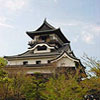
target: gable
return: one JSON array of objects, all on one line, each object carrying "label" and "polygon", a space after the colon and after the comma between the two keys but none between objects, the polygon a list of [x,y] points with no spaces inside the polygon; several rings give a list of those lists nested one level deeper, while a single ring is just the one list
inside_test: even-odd
[{"label": "gable", "polygon": [[59,60],[64,57],[66,57],[71,60],[74,61],[79,62],[79,59],[74,58],[68,54],[68,53],[64,51],[65,52],[61,52],[63,53],[57,57],[56,58],[51,60],[50,62],[55,62]]},{"label": "gable", "polygon": [[57,67],[75,67],[75,62],[67,57],[63,57],[57,61]]},{"label": "gable", "polygon": [[44,43],[40,43],[42,44],[38,44],[33,47],[34,48],[28,49],[35,52],[33,53],[38,53],[51,52],[51,49],[54,49],[54,47],[50,47],[50,46]]}]

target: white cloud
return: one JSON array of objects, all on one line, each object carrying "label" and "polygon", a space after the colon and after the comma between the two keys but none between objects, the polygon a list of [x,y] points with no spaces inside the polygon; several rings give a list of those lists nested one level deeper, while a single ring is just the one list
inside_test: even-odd
[{"label": "white cloud", "polygon": [[4,27],[11,28],[15,28],[13,26],[8,24],[2,23],[0,23],[0,27]]},{"label": "white cloud", "polygon": [[62,26],[77,26],[79,24],[75,23],[61,23]]},{"label": "white cloud", "polygon": [[8,24],[7,23],[7,18],[3,16],[1,17],[0,18],[0,28],[6,27],[7,28],[14,28],[12,25]]},{"label": "white cloud", "polygon": [[73,43],[77,42],[80,37],[78,34],[77,36],[73,37],[72,43],[73,41]]},{"label": "white cloud", "polygon": [[4,22],[8,19],[6,17],[2,16],[0,16],[0,22]]},{"label": "white cloud", "polygon": [[82,33],[81,32],[81,37],[83,41],[89,44],[93,44],[96,37],[100,36],[100,26],[99,26],[95,24],[84,24],[83,28],[84,26],[83,30],[84,29]]},{"label": "white cloud", "polygon": [[100,35],[100,26],[94,25],[91,27],[91,29],[96,35]]},{"label": "white cloud", "polygon": [[88,33],[84,31],[84,33],[83,31],[81,36],[83,41],[88,44],[93,44],[94,42],[93,43],[94,35],[89,33]]},{"label": "white cloud", "polygon": [[82,41],[88,44],[92,44],[95,43],[95,39],[99,36],[100,36],[100,25],[88,23],[81,21],[77,21],[73,20],[75,21],[63,21],[58,23],[57,21],[56,26],[64,27],[65,28],[66,27],[68,31],[69,29],[69,33],[73,32],[73,35],[75,32],[75,36],[71,38],[73,39],[72,40],[73,42]]},{"label": "white cloud", "polygon": [[76,26],[80,23],[76,22],[54,22],[55,26],[65,27],[68,26]]},{"label": "white cloud", "polygon": [[0,13],[1,11],[0,16],[0,28],[5,28],[3,27],[8,28],[15,28],[11,25],[7,23],[10,22],[11,18],[9,21],[8,17],[6,17],[4,16],[5,12],[4,11],[8,12],[6,13],[10,12],[14,12],[17,13],[15,12],[23,9],[28,5],[29,1],[30,0],[0,0]]},{"label": "white cloud", "polygon": [[28,0],[7,0],[5,3],[5,7],[6,7],[11,10],[14,11],[22,9],[25,5],[26,6]]},{"label": "white cloud", "polygon": [[28,5],[29,1],[30,0],[0,0],[0,6],[2,10],[6,9],[8,11],[15,11],[20,10]]},{"label": "white cloud", "polygon": [[54,0],[54,2],[57,2],[57,0]]}]

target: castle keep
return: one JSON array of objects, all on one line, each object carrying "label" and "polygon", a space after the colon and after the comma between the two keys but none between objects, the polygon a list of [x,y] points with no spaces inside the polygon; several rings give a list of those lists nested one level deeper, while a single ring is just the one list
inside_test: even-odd
[{"label": "castle keep", "polygon": [[45,74],[49,74],[57,72],[59,70],[64,69],[64,70],[68,69],[75,70],[80,66],[82,70],[81,71],[83,74],[85,69],[84,67],[81,63],[79,59],[77,58],[76,57],[71,49],[70,44],[70,42],[64,35],[61,31],[60,28],[56,28],[52,26],[51,26],[45,19],[43,23],[37,30],[33,31],[29,31],[25,33],[32,39],[28,44],[30,46],[27,51],[21,54],[13,56],[6,56],[3,58],[7,59],[8,63],[8,65],[6,67],[9,73],[14,72],[16,72],[17,69],[23,69],[23,73],[28,74],[33,74],[37,72],[40,73]]}]

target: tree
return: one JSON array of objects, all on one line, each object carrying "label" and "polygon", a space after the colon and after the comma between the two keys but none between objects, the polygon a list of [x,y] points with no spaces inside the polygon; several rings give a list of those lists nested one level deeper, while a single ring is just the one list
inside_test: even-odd
[{"label": "tree", "polygon": [[77,76],[73,77],[72,77],[70,74],[66,80],[66,76],[63,74],[64,75],[60,75],[58,78],[54,78],[56,77],[50,79],[46,84],[46,91],[44,93],[45,98],[46,96],[46,100],[83,100],[83,96],[87,93],[87,89],[82,87],[79,82],[78,82],[76,78],[77,78]]},{"label": "tree", "polygon": [[12,81],[11,86],[11,98],[14,98],[14,100],[22,100],[24,97],[24,90],[23,89],[25,88],[25,84],[27,80],[25,79],[27,79],[24,74],[18,73],[14,74],[13,75],[11,78]]},{"label": "tree", "polygon": [[95,97],[100,99],[100,61],[93,58],[91,58],[86,55],[85,54],[83,58],[85,66],[88,67],[89,71],[88,72],[89,77],[88,77],[83,81],[82,82],[83,87],[87,88],[88,90],[88,94],[93,94],[91,95],[97,96]]},{"label": "tree", "polygon": [[[96,77],[100,78],[100,61],[95,59],[96,58],[90,57],[92,58],[89,57],[85,54],[83,57],[84,62],[85,66],[89,68],[90,69],[89,72],[90,72]],[[89,75],[90,75],[90,74],[89,73]]]},{"label": "tree", "polygon": [[26,78],[28,78],[28,82],[27,80],[26,85],[24,91],[25,89],[25,96],[26,100],[44,100],[44,98],[42,94],[45,89],[45,80],[43,79],[43,75],[42,77],[40,73],[35,73],[34,76],[30,76]]},{"label": "tree", "polygon": [[0,100],[6,100],[8,98],[9,94],[10,87],[9,86],[11,81],[8,77],[8,75],[6,71],[5,72],[3,68],[6,66],[7,62],[5,59],[1,58],[0,59]]},{"label": "tree", "polygon": [[18,74],[13,74],[13,76],[12,77],[8,77],[8,73],[4,70],[5,65],[6,67],[7,61],[5,59],[1,58],[0,59],[0,100],[21,100],[22,98],[22,93],[24,92],[22,92],[24,84],[24,77],[23,76],[25,75],[20,75],[20,72],[19,74],[17,73]]}]

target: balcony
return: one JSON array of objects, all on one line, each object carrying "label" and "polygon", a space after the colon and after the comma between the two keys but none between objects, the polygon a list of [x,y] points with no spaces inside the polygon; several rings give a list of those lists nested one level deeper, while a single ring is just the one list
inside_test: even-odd
[{"label": "balcony", "polygon": [[44,40],[39,40],[35,41],[31,40],[33,41],[29,41],[28,44],[28,45],[32,46],[37,43],[39,43],[48,42]]},{"label": "balcony", "polygon": [[32,46],[35,42],[36,41],[31,40],[33,41],[29,41],[28,44],[28,45]]},{"label": "balcony", "polygon": [[63,44],[59,42],[61,41],[59,41],[55,39],[52,40],[48,42],[50,45],[56,45],[61,46]]},{"label": "balcony", "polygon": [[61,42],[55,39],[49,40],[51,39],[47,40],[49,39],[45,40],[41,40],[33,41],[33,40],[28,42],[28,46],[29,45],[32,47],[37,44],[42,43],[46,43],[50,45],[50,46],[54,46],[58,45],[58,47],[62,45],[63,44],[59,43]]}]

